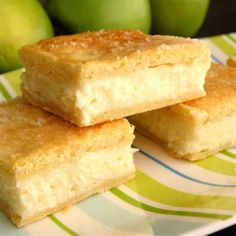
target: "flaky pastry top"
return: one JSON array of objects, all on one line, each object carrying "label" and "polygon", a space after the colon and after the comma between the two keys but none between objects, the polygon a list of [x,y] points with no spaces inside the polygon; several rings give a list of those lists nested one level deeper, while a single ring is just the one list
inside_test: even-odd
[{"label": "flaky pastry top", "polygon": [[21,49],[19,54],[23,64],[27,70],[34,70],[50,76],[50,78],[58,79],[63,78],[76,80],[77,79],[95,77],[102,77],[117,71],[125,72],[144,68],[170,64],[182,64],[191,63],[195,60],[204,60],[207,65],[210,61],[210,52],[207,46],[200,40],[170,36],[156,35],[145,34],[137,30],[101,30],[103,31],[81,33],[72,35],[60,36],[44,40],[34,44],[25,46]]},{"label": "flaky pastry top", "polygon": [[1,135],[0,144],[0,171],[13,176],[29,174],[35,171],[52,165],[56,165],[66,161],[71,161],[86,152],[95,151],[107,148],[112,148],[121,145],[131,145],[133,138],[133,128],[126,119],[122,119],[89,127],[80,128],[72,124],[46,112],[40,109],[27,104],[21,99],[16,99],[8,103],[4,103],[0,104],[0,131]]}]

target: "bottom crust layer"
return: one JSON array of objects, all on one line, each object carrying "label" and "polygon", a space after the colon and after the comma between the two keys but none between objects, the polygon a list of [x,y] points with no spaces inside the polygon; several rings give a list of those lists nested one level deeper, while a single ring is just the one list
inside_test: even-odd
[{"label": "bottom crust layer", "polygon": [[211,155],[215,154],[224,149],[236,146],[236,141],[235,143],[229,142],[224,145],[220,146],[216,148],[200,151],[202,152],[190,153],[185,155],[181,155],[177,153],[174,149],[170,148],[166,142],[147,132],[139,128],[141,127],[136,127],[136,131],[141,134],[159,144],[170,156],[178,159],[182,159],[190,161],[195,161],[203,159]]},{"label": "bottom crust layer", "polygon": [[161,141],[159,141],[159,142],[161,146],[170,156],[180,159],[184,159],[190,161],[196,161],[201,160],[207,157],[215,154],[224,149],[229,148],[236,145],[236,143],[232,144],[233,143],[228,143],[223,146],[213,149],[209,150],[205,150],[197,153],[193,153],[184,155],[180,155],[177,153],[172,149],[167,146],[167,144]]}]

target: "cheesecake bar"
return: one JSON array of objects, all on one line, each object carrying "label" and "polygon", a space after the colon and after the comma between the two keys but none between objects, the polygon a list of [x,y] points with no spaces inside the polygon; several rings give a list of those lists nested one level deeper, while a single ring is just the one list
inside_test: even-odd
[{"label": "cheesecake bar", "polygon": [[23,95],[27,101],[59,116],[80,126],[88,126],[110,120],[118,119],[122,117],[163,107],[184,101],[200,97],[205,95],[204,87],[205,75],[210,65],[210,52],[206,45],[199,40],[168,36],[148,35],[136,30],[105,30],[96,32],[88,32],[79,34],[57,37],[41,41],[35,44],[26,46],[21,49],[19,55],[26,70],[22,76],[23,83],[22,87]]},{"label": "cheesecake bar", "polygon": [[206,77],[206,81],[205,88],[208,95],[204,97],[165,108],[136,115],[130,117],[130,121],[136,125],[136,129],[145,135],[160,143],[172,156],[185,159],[192,161],[204,158],[210,155],[214,154],[223,149],[232,147],[236,145],[236,71],[234,68],[226,66],[213,64]]},{"label": "cheesecake bar", "polygon": [[4,103],[0,105],[0,132],[1,136],[0,143],[0,208],[18,227],[37,220],[86,198],[91,195],[96,193],[105,191],[134,178],[135,172],[135,167],[133,161],[133,149],[130,147],[133,140],[133,128],[126,119],[117,120],[89,127],[80,128],[42,110],[27,104],[19,98],[9,103]]}]

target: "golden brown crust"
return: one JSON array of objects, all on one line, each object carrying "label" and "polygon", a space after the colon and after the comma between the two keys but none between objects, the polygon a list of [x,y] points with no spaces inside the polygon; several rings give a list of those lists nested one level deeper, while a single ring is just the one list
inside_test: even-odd
[{"label": "golden brown crust", "polygon": [[[115,71],[123,71],[160,65],[182,63],[189,63],[194,58],[200,58],[205,60],[208,64],[210,52],[205,44],[197,40],[170,36],[148,35],[136,30],[102,30],[104,31],[82,33],[73,35],[60,36],[41,41],[35,44],[26,46],[21,49],[19,55],[24,66],[28,69],[42,71],[45,75],[50,73],[51,78],[58,79],[74,80],[82,78],[88,78],[94,75],[105,75]],[[77,73],[77,79],[75,75]]]},{"label": "golden brown crust", "polygon": [[230,115],[236,112],[236,70],[228,66],[213,64],[207,74],[206,78],[205,89],[207,93],[207,96],[197,99],[189,101],[166,108],[165,109],[171,114],[180,116],[187,121],[195,124],[199,124],[218,119],[222,117]]},{"label": "golden brown crust", "polygon": [[58,164],[71,158],[78,156],[78,152],[82,154],[89,151],[94,151],[108,147],[114,147],[124,143],[131,144],[133,139],[133,128],[126,119],[122,119],[104,123],[90,127],[80,128],[40,109],[27,104],[21,99],[16,99],[8,103],[0,104],[0,132],[2,137],[0,140],[0,170],[5,172],[13,176],[24,175],[47,166]]},{"label": "golden brown crust", "polygon": [[232,67],[236,67],[236,56],[230,56],[227,60],[227,65]]},{"label": "golden brown crust", "polygon": [[164,46],[166,47],[176,45],[180,46],[183,45],[190,45],[190,47],[197,46],[202,46],[200,41],[190,39],[171,36],[148,35],[136,30],[109,30],[107,31],[104,30],[96,32],[89,32],[72,35],[59,36],[41,41],[35,44],[23,47],[21,51],[23,55],[25,50],[38,50],[51,55],[59,59],[70,60],[77,63],[82,63],[96,60],[117,59],[117,56],[121,57],[133,53],[140,53],[138,50],[144,51],[148,49],[152,49]]},{"label": "golden brown crust", "polygon": [[41,219],[50,214],[52,214],[76,203],[83,200],[88,197],[97,193],[101,193],[106,191],[112,188],[128,181],[134,178],[135,176],[135,172],[131,172],[124,176],[122,176],[118,178],[106,180],[94,189],[90,189],[90,191],[80,193],[75,197],[64,202],[58,206],[57,207],[48,209],[30,218],[24,219],[23,219],[19,216],[14,214],[7,205],[0,201],[0,207],[3,211],[12,221],[14,223],[19,227],[23,226]]}]

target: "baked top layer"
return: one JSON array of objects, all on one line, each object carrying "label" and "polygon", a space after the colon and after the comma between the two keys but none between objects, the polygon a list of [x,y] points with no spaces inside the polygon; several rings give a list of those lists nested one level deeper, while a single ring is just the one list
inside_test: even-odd
[{"label": "baked top layer", "polygon": [[21,99],[16,99],[8,103],[4,103],[0,104],[0,131],[1,135],[0,144],[0,171],[11,176],[22,176],[51,165],[56,165],[64,161],[70,161],[71,158],[78,156],[78,154],[124,144],[131,145],[133,138],[133,128],[126,119],[122,119],[93,126],[84,128],[80,128],[40,109],[27,104]]},{"label": "baked top layer", "polygon": [[193,122],[196,124],[201,124],[210,121],[222,118],[223,117],[228,116],[236,112],[236,70],[232,67],[221,65],[213,64],[207,74],[206,78],[205,89],[207,93],[207,96],[197,99],[189,101],[169,107],[164,109],[174,114],[177,114],[187,121]]},{"label": "baked top layer", "polygon": [[103,31],[81,33],[73,35],[59,36],[41,41],[35,44],[25,46],[21,49],[19,54],[22,62],[26,69],[40,68],[41,63],[46,63],[46,61],[52,61],[60,64],[60,68],[70,67],[70,70],[79,70],[81,75],[85,74],[90,77],[93,74],[97,74],[115,70],[124,69],[131,70],[135,67],[139,67],[156,66],[165,64],[186,63],[190,63],[194,57],[197,57],[209,60],[210,51],[204,43],[195,39],[184,38],[171,36],[149,35],[136,30],[101,30]]},{"label": "baked top layer", "polygon": [[[25,46],[22,50],[29,48],[36,50],[40,50],[60,58],[69,59],[67,60],[73,59],[82,63],[96,59],[100,60],[113,58],[117,59],[117,56],[123,56],[127,55],[131,53],[137,53],[141,50],[154,49],[163,46],[171,46],[176,45],[180,46],[184,45],[195,46],[202,43],[196,40],[182,38],[178,37],[154,35],[154,36],[142,33],[141,31],[135,30],[109,30],[107,31],[104,30],[96,32],[87,32],[73,35],[59,36],[41,41],[33,45]],[[71,57],[70,59],[69,54]]]}]

